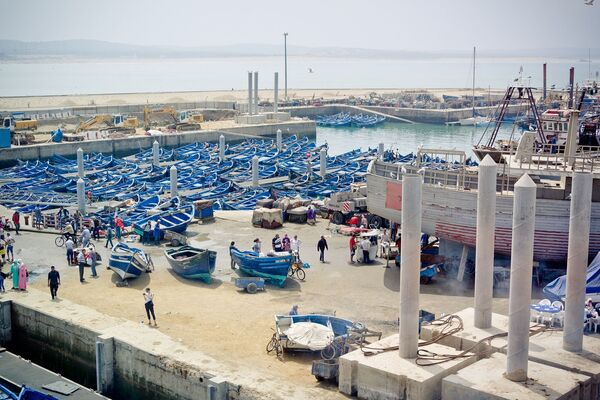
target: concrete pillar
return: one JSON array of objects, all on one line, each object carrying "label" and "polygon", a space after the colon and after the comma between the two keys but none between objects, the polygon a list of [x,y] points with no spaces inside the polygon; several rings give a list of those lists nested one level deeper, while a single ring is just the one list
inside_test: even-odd
[{"label": "concrete pillar", "polygon": [[486,329],[491,327],[492,313],[493,289],[494,247],[495,242],[494,238],[495,226],[496,198],[497,165],[490,156],[486,155],[480,164],[478,178],[477,219],[475,282],[474,324],[476,328]]},{"label": "concrete pillar", "polygon": [[399,353],[401,358],[415,358],[417,354],[419,335],[418,329],[419,321],[420,260],[421,215],[422,179],[421,175],[405,174],[402,180],[402,220],[401,233],[402,237],[401,248],[400,295],[399,341]]},{"label": "concrete pillar", "polygon": [[327,149],[324,147],[322,147],[319,154],[320,158],[320,177],[324,179],[327,173]]},{"label": "concrete pillar", "polygon": [[567,271],[567,278],[563,343],[563,348],[568,351],[577,352],[582,351],[583,339],[583,325],[584,321],[583,306],[585,299],[588,253],[589,255],[589,242],[591,211],[592,181],[592,174],[575,171],[573,178],[571,194]]},{"label": "concrete pillar", "polygon": [[259,110],[258,91],[258,73],[256,70],[254,73],[254,83],[253,81],[254,87],[254,114],[259,114]]},{"label": "concrete pillar", "polygon": [[565,146],[564,156],[567,163],[571,165],[573,164],[575,155],[576,154],[578,133],[579,125],[578,119],[580,111],[578,110],[571,110],[569,117],[569,121],[567,139]]},{"label": "concrete pillar", "polygon": [[153,161],[153,165],[158,166],[159,166],[160,162],[160,147],[158,141],[155,140],[153,143],[152,151]]},{"label": "concrete pillar", "polygon": [[306,159],[306,172],[308,175],[309,182],[310,181],[312,177],[312,166],[311,159],[312,158],[308,157]]},{"label": "concrete pillar", "polygon": [[277,129],[276,134],[276,144],[278,152],[281,152],[282,148],[282,133],[281,129]]},{"label": "concrete pillar", "polygon": [[77,161],[78,177],[80,178],[84,178],[85,176],[84,166],[83,157],[83,150],[79,147],[76,153],[77,155]]},{"label": "concrete pillar", "polygon": [[258,187],[259,175],[259,160],[257,156],[252,157],[252,187]]},{"label": "concrete pillar", "polygon": [[248,73],[248,114],[252,116],[253,110],[253,97],[252,93],[253,81],[252,74],[253,74],[250,70]]},{"label": "concrete pillar", "polygon": [[177,183],[178,185],[177,178],[177,169],[175,165],[170,166],[170,188],[171,198],[173,198],[177,196],[178,195],[177,190]]},{"label": "concrete pillar", "polygon": [[509,380],[521,382],[527,380],[530,315],[530,310],[532,278],[536,199],[536,185],[528,175],[524,174],[514,186],[514,194],[511,255],[511,275],[510,280],[509,303],[508,343],[507,354],[507,369],[505,375]]},{"label": "concrete pillar", "polygon": [[378,148],[378,157],[381,159],[383,159],[384,151],[384,143],[379,143]]},{"label": "concrete pillar", "polygon": [[112,336],[107,335],[103,335],[96,338],[96,368],[97,390],[100,393],[104,395],[112,395],[114,382],[114,340]]},{"label": "concrete pillar", "polygon": [[547,97],[547,63],[543,63],[543,88],[542,99],[545,101]]},{"label": "concrete pillar", "polygon": [[225,139],[224,135],[220,135],[219,140],[219,153],[220,161],[222,161],[224,160],[225,152]]},{"label": "concrete pillar", "polygon": [[[0,300],[0,345],[6,346],[12,339],[12,333],[11,310],[11,304],[12,304],[10,300]],[[8,280],[5,285],[9,285]]]},{"label": "concrete pillar", "polygon": [[83,179],[79,178],[77,182],[77,198],[78,208],[81,214],[85,215],[86,204],[85,187],[85,183]]},{"label": "concrete pillar", "polygon": [[574,97],[573,97],[575,81],[574,83],[574,67],[569,68],[569,95],[567,108],[571,110],[574,106]]},{"label": "concrete pillar", "polygon": [[274,75],[274,106],[273,110],[276,114],[278,111],[278,72],[275,72]]}]

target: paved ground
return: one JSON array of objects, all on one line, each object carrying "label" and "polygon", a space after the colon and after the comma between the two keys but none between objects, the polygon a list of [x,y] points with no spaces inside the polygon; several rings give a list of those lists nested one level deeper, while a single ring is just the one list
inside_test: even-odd
[{"label": "paved ground", "polygon": [[[87,283],[79,284],[77,267],[67,267],[64,249],[54,246],[55,235],[27,232],[17,238],[16,250],[29,267],[32,287],[47,291],[45,277],[51,263],[61,272],[62,281],[59,296],[109,315],[139,322],[145,321],[142,290],[150,286],[154,292],[159,330],[193,349],[199,350],[240,372],[244,370],[263,371],[264,375],[303,389],[323,388],[322,397],[339,398],[334,387],[318,383],[310,373],[311,356],[287,354],[282,362],[265,352],[265,346],[272,333],[274,314],[287,312],[293,304],[298,304],[301,313],[317,312],[331,314],[363,322],[369,327],[388,334],[396,331],[399,299],[399,269],[394,266],[386,269],[380,260],[369,266],[348,263],[348,237],[329,234],[326,221],[319,221],[316,226],[288,224],[276,232],[299,235],[302,259],[311,265],[304,282],[289,279],[285,288],[268,287],[267,291],[252,295],[237,290],[229,281],[237,272],[231,270],[227,248],[232,239],[240,249],[250,249],[254,237],[259,237],[268,247],[275,232],[252,227],[249,212],[222,212],[213,224],[190,226],[188,233],[193,244],[218,251],[215,279],[211,285],[182,279],[170,270],[163,255],[165,245],[146,247],[155,262],[156,270],[132,281],[129,287],[116,287],[117,276],[103,266],[99,268],[100,278],[92,279],[87,270]],[[472,290],[469,284],[437,277],[430,285],[421,285],[420,308],[436,313],[451,313],[473,305]],[[329,250],[326,254],[326,264],[319,263],[316,242],[323,233],[329,242]],[[508,304],[505,290],[497,294],[493,311],[507,314]],[[97,248],[105,261],[110,252],[103,247],[104,242],[97,242]]]}]

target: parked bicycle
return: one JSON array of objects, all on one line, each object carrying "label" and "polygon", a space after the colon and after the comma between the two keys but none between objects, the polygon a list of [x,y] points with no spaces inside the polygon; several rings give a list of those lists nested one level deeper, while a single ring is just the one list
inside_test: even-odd
[{"label": "parked bicycle", "polygon": [[271,352],[275,351],[277,358],[282,358],[283,352],[283,348],[275,332],[274,332],[269,342],[267,343],[266,348],[267,353],[271,353]]},{"label": "parked bicycle", "polygon": [[304,270],[304,264],[300,259],[298,253],[294,251],[293,254],[293,261],[290,269],[288,275],[292,278],[295,274],[300,280],[304,281],[306,274]]}]

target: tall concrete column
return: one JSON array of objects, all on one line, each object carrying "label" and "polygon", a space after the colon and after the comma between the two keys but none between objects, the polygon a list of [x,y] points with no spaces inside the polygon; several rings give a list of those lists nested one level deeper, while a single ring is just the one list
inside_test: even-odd
[{"label": "tall concrete column", "polygon": [[253,72],[249,71],[248,74],[248,114],[251,115],[253,114],[253,96],[252,92],[253,84],[253,80],[252,75],[253,77]]},{"label": "tall concrete column", "polygon": [[326,175],[327,171],[327,149],[324,147],[322,147],[319,154],[320,162],[320,177],[324,179]]},{"label": "tall concrete column", "polygon": [[84,166],[83,155],[83,150],[80,148],[78,148],[76,153],[77,155],[77,161],[78,177],[80,178],[84,178],[85,176]]},{"label": "tall concrete column", "polygon": [[419,335],[419,301],[420,279],[420,256],[422,179],[421,175],[405,174],[402,180],[402,218],[401,233],[402,237],[401,248],[400,296],[399,341],[399,353],[401,358],[415,358],[417,354]]},{"label": "tall concrete column", "polygon": [[475,277],[475,303],[474,324],[476,328],[486,329],[491,327],[492,318],[493,284],[495,215],[496,209],[496,193],[497,165],[490,156],[486,155],[479,166],[478,181],[477,220]]},{"label": "tall concrete column", "polygon": [[257,156],[253,156],[251,165],[252,169],[252,186],[254,187],[258,187],[259,175],[259,160]]},{"label": "tall concrete column", "polygon": [[102,335],[97,338],[96,345],[96,368],[97,390],[101,394],[110,396],[112,394],[114,382],[114,340],[112,336],[106,335]]},{"label": "tall concrete column", "polygon": [[578,110],[571,110],[569,117],[567,140],[565,146],[564,157],[566,161],[569,165],[573,165],[575,154],[576,154],[579,123],[578,119],[580,111]]},{"label": "tall concrete column", "polygon": [[152,151],[153,161],[153,165],[158,166],[159,166],[160,162],[160,147],[158,141],[155,140],[153,143]]},{"label": "tall concrete column", "polygon": [[527,378],[531,295],[536,202],[536,185],[528,175],[524,174],[514,186],[513,223],[512,227],[511,274],[510,280],[509,303],[508,343],[507,354],[507,368],[505,377],[513,381],[525,381]]},{"label": "tall concrete column", "polygon": [[589,249],[589,242],[591,211],[592,183],[592,175],[588,173],[576,172],[573,177],[571,196],[567,272],[567,278],[563,343],[563,348],[568,351],[577,352],[582,351],[583,339],[583,325],[584,321],[583,306],[585,299],[587,268]]},{"label": "tall concrete column", "polygon": [[170,188],[171,198],[175,198],[178,194],[177,189],[177,183],[178,185],[177,178],[177,169],[175,165],[170,166]]},{"label": "tall concrete column", "polygon": [[220,161],[222,161],[224,160],[225,152],[225,139],[224,135],[220,135],[219,140],[219,153]]},{"label": "tall concrete column", "polygon": [[312,177],[312,164],[311,159],[312,158],[308,157],[306,159],[306,172],[308,175],[308,180],[310,181]]},{"label": "tall concrete column", "polygon": [[255,71],[254,74],[254,114],[259,114],[259,109],[258,82],[258,71]]},{"label": "tall concrete column", "polygon": [[276,114],[278,111],[278,72],[275,72],[274,75],[274,106],[273,110]]},{"label": "tall concrete column", "polygon": [[282,133],[281,129],[277,129],[276,134],[276,144],[278,152],[281,152],[282,148]]},{"label": "tall concrete column", "polygon": [[378,152],[377,154],[380,159],[383,159],[384,151],[384,143],[379,143],[378,146]]},{"label": "tall concrete column", "polygon": [[78,208],[81,214],[85,215],[86,204],[85,199],[85,183],[83,179],[79,178],[77,182],[77,198]]}]

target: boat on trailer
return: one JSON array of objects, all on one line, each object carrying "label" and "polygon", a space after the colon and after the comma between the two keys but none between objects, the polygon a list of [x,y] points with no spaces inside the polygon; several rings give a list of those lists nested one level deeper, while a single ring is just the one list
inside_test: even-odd
[{"label": "boat on trailer", "polygon": [[183,246],[178,248],[165,250],[165,256],[172,269],[179,275],[187,279],[196,279],[201,280],[207,283],[212,283],[212,278],[211,274],[214,272],[216,261],[217,253],[211,250],[198,248],[191,246]]},{"label": "boat on trailer", "polygon": [[125,245],[124,243],[118,243],[113,246],[109,260],[108,267],[120,276],[122,280],[130,279],[139,277],[144,272],[149,272],[152,265],[151,258],[143,250]]}]

